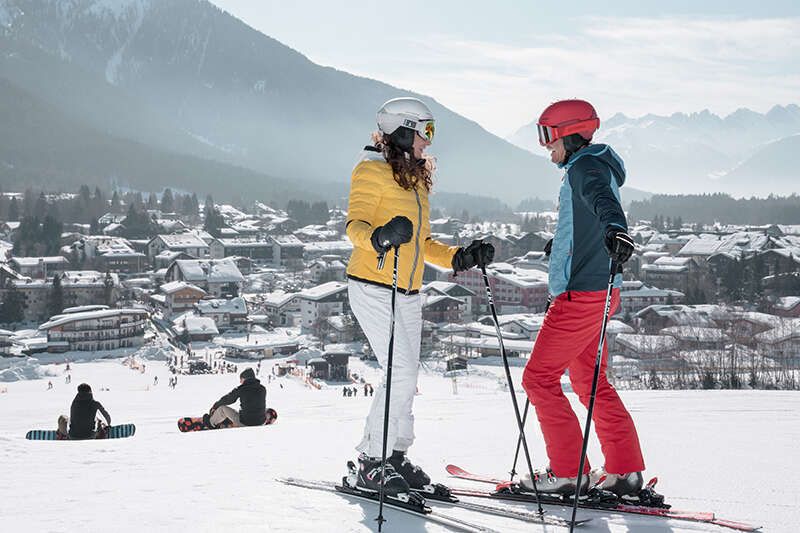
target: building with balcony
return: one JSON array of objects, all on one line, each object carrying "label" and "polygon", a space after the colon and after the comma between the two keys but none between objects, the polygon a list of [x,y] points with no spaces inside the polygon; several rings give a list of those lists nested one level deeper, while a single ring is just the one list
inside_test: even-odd
[{"label": "building with balcony", "polygon": [[106,309],[73,312],[54,316],[47,322],[39,326],[39,330],[46,332],[48,341],[48,351],[88,351],[111,350],[124,347],[140,346],[143,342],[146,322],[149,316],[147,310],[132,308]]}]

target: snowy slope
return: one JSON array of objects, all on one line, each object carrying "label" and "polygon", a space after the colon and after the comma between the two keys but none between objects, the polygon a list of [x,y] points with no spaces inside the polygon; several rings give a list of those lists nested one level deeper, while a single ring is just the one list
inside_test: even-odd
[{"label": "snowy slope", "polygon": [[[314,391],[287,377],[268,385],[268,403],[281,413],[276,426],[184,434],[175,427],[178,416],[200,414],[238,382],[235,376],[182,376],[176,391],[165,387],[168,375],[162,362],[149,361],[144,375],[122,366],[119,360],[73,364],[71,386],[54,378],[55,390],[46,392],[46,380],[33,380],[7,384],[0,396],[0,445],[4,482],[0,484],[0,531],[361,531],[375,531],[375,507],[335,495],[284,487],[273,480],[280,476],[335,479],[342,475],[345,460],[354,457],[369,399],[343,398],[337,385]],[[798,515],[800,480],[795,453],[800,431],[800,395],[795,393],[694,391],[690,392],[623,392],[639,427],[650,475],[660,475],[660,488],[678,508],[716,511],[723,517],[763,524],[766,531],[795,531]],[[444,466],[449,462],[500,476],[509,469],[515,438],[509,399],[493,376],[502,370],[494,365],[478,375],[459,379],[458,394],[453,396],[452,382],[435,373],[422,372],[416,404],[417,438],[412,458],[445,482]],[[137,434],[129,440],[86,442],[30,442],[23,439],[27,429],[53,427],[58,414],[67,410],[77,383],[91,382],[98,398],[110,412],[115,423],[136,422]],[[713,526],[581,512],[594,519],[587,532],[639,532],[724,531]],[[451,509],[442,511],[484,523],[504,532],[545,531],[539,526]],[[389,512],[386,532],[447,531],[413,517]],[[544,455],[540,435],[531,428],[532,453],[541,465]],[[374,381],[375,371],[352,359],[350,368]],[[599,461],[598,446],[593,441],[589,456]],[[451,479],[453,485],[466,486],[468,482]],[[756,486],[745,494],[741,485]],[[513,368],[518,380],[522,368]],[[156,374],[161,384],[152,386]],[[55,374],[64,368],[50,367]]]}]

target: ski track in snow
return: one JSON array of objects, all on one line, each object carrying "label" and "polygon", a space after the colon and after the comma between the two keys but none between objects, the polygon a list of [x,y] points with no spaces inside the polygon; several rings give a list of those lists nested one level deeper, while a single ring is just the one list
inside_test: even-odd
[{"label": "ski track in snow", "polygon": [[[280,418],[275,426],[183,434],[176,427],[178,417],[202,415],[216,399],[239,383],[236,375],[180,376],[177,390],[167,389],[168,372],[162,361],[148,361],[146,375],[130,370],[115,359],[72,364],[72,385],[65,385],[61,377],[7,383],[0,397],[0,531],[176,531],[375,532],[377,506],[348,499],[343,496],[284,486],[274,480],[279,477],[337,480],[344,474],[346,460],[354,458],[370,398],[343,398],[339,385],[313,391],[292,377],[266,383],[272,361],[265,361],[261,375],[268,388],[268,404],[278,410]],[[800,485],[795,443],[800,439],[800,394],[770,391],[621,391],[640,430],[649,476],[659,475],[659,489],[679,510],[714,511],[721,517],[762,525],[767,532],[797,532]],[[447,477],[443,466],[451,462],[477,472],[503,477],[510,467],[517,435],[507,392],[486,387],[459,387],[454,397],[451,381],[434,372],[423,372],[415,403],[417,441],[409,455],[439,481],[462,487],[481,486]],[[23,439],[29,429],[53,429],[58,415],[67,412],[77,384],[88,381],[116,424],[136,422],[136,436],[123,440],[68,442],[33,442]],[[581,532],[657,532],[728,531],[715,526],[581,510],[579,516],[594,518]],[[444,513],[487,525],[503,532],[567,531],[433,504]],[[448,528],[387,509],[386,533],[448,532]],[[529,424],[529,442],[536,465],[544,464],[544,446],[535,424]],[[351,358],[351,369],[377,383],[377,370]],[[484,385],[492,382],[480,374],[458,378],[464,384]],[[589,456],[597,465],[601,459],[598,443],[593,437]],[[479,368],[501,375],[502,367],[488,365]],[[547,508],[552,513],[568,517],[568,509]],[[522,368],[512,368],[518,390]],[[55,389],[46,392],[47,379],[52,379]],[[45,369],[63,372],[63,366],[51,365]],[[586,411],[577,409],[582,421]]]}]

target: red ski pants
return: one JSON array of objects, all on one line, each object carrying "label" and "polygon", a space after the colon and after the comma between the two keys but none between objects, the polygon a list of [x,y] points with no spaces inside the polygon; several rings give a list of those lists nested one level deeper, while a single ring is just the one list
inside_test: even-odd
[{"label": "red ski pants", "polygon": [[[584,406],[588,406],[606,296],[606,291],[568,291],[555,298],[548,310],[523,375],[523,386],[535,409],[544,437],[551,468],[556,477],[577,477],[583,436],[581,426],[562,389],[560,379],[567,368],[572,386]],[[637,433],[632,419],[615,390],[606,378],[607,350],[605,342],[593,415],[593,423],[600,441],[607,472],[621,474],[645,470]],[[619,289],[612,292],[611,315],[619,307]],[[591,469],[587,458],[585,474]]]}]

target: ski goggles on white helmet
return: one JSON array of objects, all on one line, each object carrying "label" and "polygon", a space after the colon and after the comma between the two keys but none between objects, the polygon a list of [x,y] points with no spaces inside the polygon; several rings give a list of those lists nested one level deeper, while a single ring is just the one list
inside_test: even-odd
[{"label": "ski goggles on white helmet", "polygon": [[433,140],[435,133],[435,120],[419,120],[407,118],[403,118],[400,126],[413,130],[423,138],[430,142]]}]

